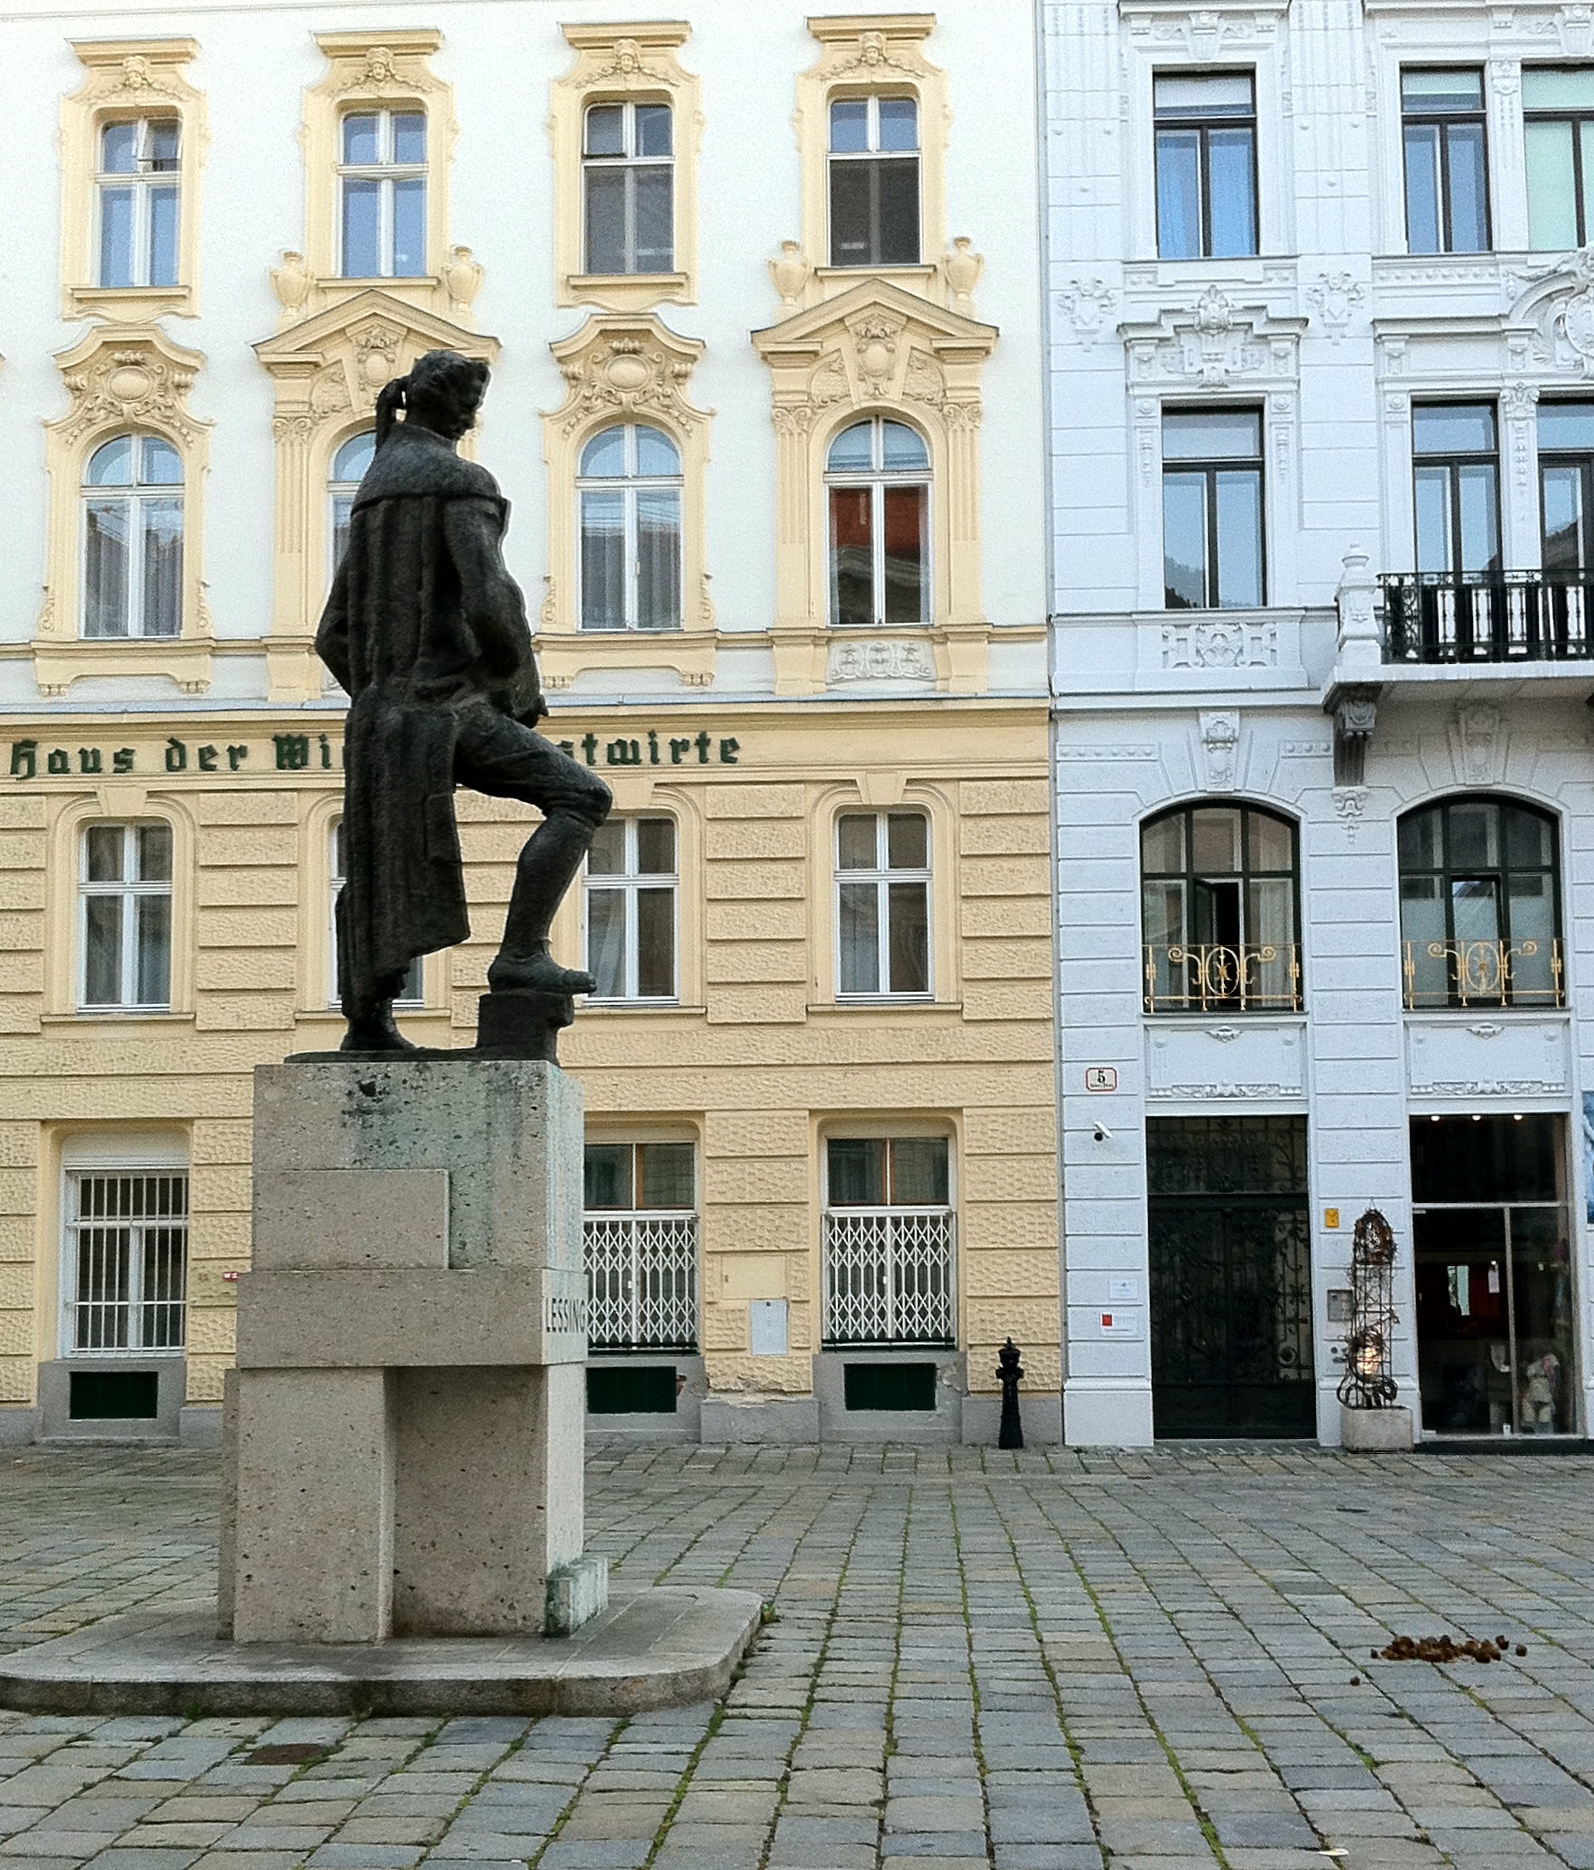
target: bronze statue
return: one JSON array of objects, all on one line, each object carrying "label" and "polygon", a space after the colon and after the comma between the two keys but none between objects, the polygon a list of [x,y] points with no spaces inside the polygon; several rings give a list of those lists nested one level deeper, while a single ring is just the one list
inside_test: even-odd
[{"label": "bronze statue", "polygon": [[570,1020],[570,995],[593,990],[590,975],[558,966],[549,953],[550,920],[613,802],[607,785],[533,729],[545,710],[521,591],[504,566],[501,549],[509,507],[488,471],[457,456],[455,444],[474,424],[490,374],[485,364],[436,350],[382,390],[376,405],[376,451],[353,504],[348,542],[317,632],[316,650],[351,698],[345,741],[345,884],[338,901],[338,985],[347,1027],[344,1052],[414,1052],[393,1023],[393,1003],[413,958],[465,939],[469,926],[452,792],[457,785],[536,806],[544,818],[520,854],[500,951],[490,967],[478,1043],[482,1050],[552,1057],[552,1033]]}]

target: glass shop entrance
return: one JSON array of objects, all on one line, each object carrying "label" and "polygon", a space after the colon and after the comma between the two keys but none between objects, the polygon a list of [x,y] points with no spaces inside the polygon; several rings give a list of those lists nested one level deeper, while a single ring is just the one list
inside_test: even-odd
[{"label": "glass shop entrance", "polygon": [[1418,1358],[1423,1430],[1438,1435],[1557,1435],[1577,1432],[1568,1178],[1564,1118],[1551,1114],[1413,1118],[1411,1128]]}]

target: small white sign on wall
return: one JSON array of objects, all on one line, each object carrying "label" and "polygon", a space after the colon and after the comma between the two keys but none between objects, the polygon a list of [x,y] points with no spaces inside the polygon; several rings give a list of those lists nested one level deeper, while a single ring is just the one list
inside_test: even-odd
[{"label": "small white sign on wall", "polygon": [[1124,1339],[1138,1339],[1141,1335],[1141,1312],[1137,1309],[1131,1310],[1116,1308],[1109,1310],[1104,1310],[1099,1313],[1101,1336]]},{"label": "small white sign on wall", "polygon": [[1108,1283],[1109,1287],[1108,1296],[1111,1304],[1137,1304],[1140,1299],[1140,1282],[1134,1278],[1111,1278]]},{"label": "small white sign on wall", "polygon": [[750,1303],[750,1351],[753,1356],[785,1356],[788,1351],[788,1302],[783,1299],[773,1300],[755,1300]]}]

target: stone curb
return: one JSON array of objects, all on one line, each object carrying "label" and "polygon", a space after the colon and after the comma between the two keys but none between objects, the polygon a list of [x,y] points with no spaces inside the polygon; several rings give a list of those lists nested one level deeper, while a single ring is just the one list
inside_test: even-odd
[{"label": "stone curb", "polygon": [[401,1638],[382,1645],[233,1644],[215,1637],[215,1607],[197,1599],[169,1610],[125,1613],[0,1659],[0,1707],[37,1713],[118,1715],[369,1714],[625,1715],[720,1698],[760,1628],[763,1600],[748,1591],[663,1587],[621,1596],[569,1638]]}]

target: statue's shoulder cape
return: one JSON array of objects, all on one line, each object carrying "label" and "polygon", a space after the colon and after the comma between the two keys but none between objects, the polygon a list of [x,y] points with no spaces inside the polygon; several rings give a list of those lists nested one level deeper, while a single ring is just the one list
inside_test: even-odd
[{"label": "statue's shoulder cape", "polygon": [[443,439],[418,425],[399,424],[377,450],[372,465],[361,482],[354,504],[355,509],[393,498],[484,499],[502,506],[502,497],[493,476],[480,464],[461,459]]}]

